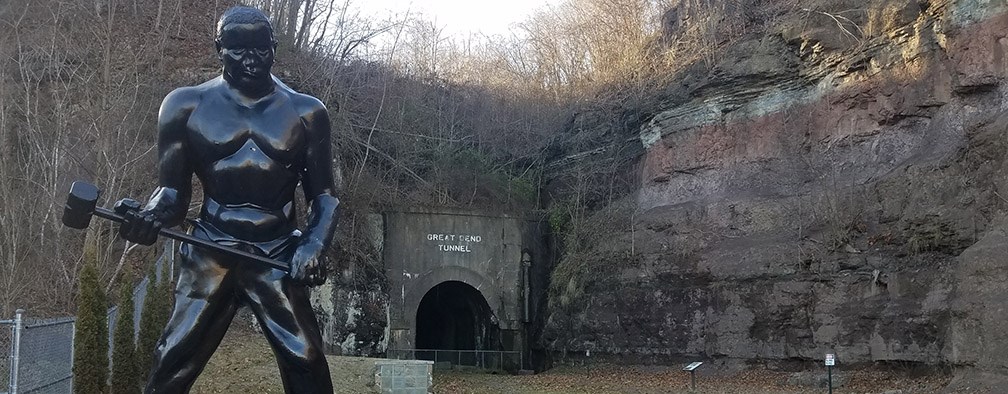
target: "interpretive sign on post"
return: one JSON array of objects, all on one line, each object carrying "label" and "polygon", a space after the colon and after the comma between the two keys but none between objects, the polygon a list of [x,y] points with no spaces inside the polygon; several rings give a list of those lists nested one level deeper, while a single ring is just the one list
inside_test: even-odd
[{"label": "interpretive sign on post", "polygon": [[835,354],[826,354],[825,360],[825,364],[828,369],[828,392],[831,394],[833,393],[832,386],[832,370],[835,363]]},{"label": "interpretive sign on post", "polygon": [[695,370],[704,362],[692,362],[686,366],[681,370],[687,371],[691,374],[691,379],[692,389],[696,391],[696,387]]}]

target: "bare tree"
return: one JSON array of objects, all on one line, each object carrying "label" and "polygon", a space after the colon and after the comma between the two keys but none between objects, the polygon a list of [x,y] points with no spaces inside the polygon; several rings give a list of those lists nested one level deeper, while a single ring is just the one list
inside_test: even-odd
[{"label": "bare tree", "polygon": [[[96,219],[85,233],[64,228],[59,219],[70,181],[80,178],[98,183],[106,196],[135,196],[150,189],[146,182],[153,171],[154,126],[158,103],[169,88],[160,83],[163,54],[185,18],[180,17],[182,1],[152,10],[140,9],[129,0],[110,0],[99,2],[50,0],[20,3],[0,12],[0,26],[7,34],[0,35],[0,258],[4,260],[0,277],[0,308],[31,307],[38,313],[66,313],[72,306],[73,293],[64,290],[74,287],[83,259],[95,259],[105,282],[116,281],[122,266],[130,263],[129,250],[115,235],[111,224]],[[161,30],[151,31],[147,21],[160,20]]]}]

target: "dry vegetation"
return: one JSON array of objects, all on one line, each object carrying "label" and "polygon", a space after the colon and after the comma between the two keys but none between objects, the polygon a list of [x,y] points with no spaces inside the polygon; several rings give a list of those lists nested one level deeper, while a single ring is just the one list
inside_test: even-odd
[{"label": "dry vegetation", "polygon": [[68,313],[74,289],[85,256],[100,262],[102,282],[108,291],[126,263],[129,249],[116,241],[107,224],[96,221],[85,234],[66,230],[58,220],[71,179],[96,180],[108,196],[134,196],[148,192],[154,144],[153,124],[159,101],[168,90],[164,80],[171,62],[165,61],[175,42],[192,33],[185,28],[183,9],[140,10],[131,5],[108,2],[6,2],[0,6],[0,102],[0,258],[3,268],[0,274],[0,312],[7,315],[16,307],[27,307],[37,316]]},{"label": "dry vegetation", "polygon": [[[527,211],[548,204],[551,198],[543,195],[545,163],[561,153],[578,134],[567,128],[575,107],[596,100],[607,85],[644,82],[662,60],[660,15],[666,4],[636,0],[577,0],[532,17],[512,38],[461,39],[443,36],[438,26],[422,20],[372,20],[360,16],[352,2],[305,0],[263,0],[250,2],[272,14],[281,48],[276,72],[296,88],[319,97],[332,109],[343,195],[347,207],[342,249],[344,265],[373,261],[373,253],[356,241],[355,214],[400,205],[426,205]],[[107,290],[122,278],[133,279],[153,257],[155,250],[122,244],[108,223],[96,219],[86,233],[65,229],[58,220],[69,182],[81,178],[101,186],[106,206],[120,197],[144,197],[153,187],[156,112],[161,98],[175,86],[197,83],[214,75],[217,66],[210,43],[216,16],[233,2],[208,3],[193,0],[125,1],[41,0],[0,4],[0,119],[0,315],[8,315],[15,307],[28,307],[36,316],[71,313],[74,289],[83,259],[95,259]]]},{"label": "dry vegetation", "polygon": [[[729,393],[822,393],[827,389],[800,385],[795,377],[808,374],[787,372],[757,366],[744,371],[724,372],[717,366],[704,366],[697,378],[697,391],[691,391],[689,375],[675,366],[626,366],[607,364],[561,365],[540,374],[519,376],[466,369],[436,369],[433,376],[435,393]],[[193,388],[193,393],[281,393],[282,389],[272,353],[262,335],[235,323]],[[835,393],[882,393],[887,392],[938,393],[948,383],[949,375],[937,373],[919,374],[910,369],[868,367],[853,369],[837,369]],[[375,358],[329,356],[328,360],[336,393],[373,393],[373,369]]]},{"label": "dry vegetation", "polygon": [[[364,267],[350,270],[360,277],[340,279],[349,285],[383,280],[375,249],[366,242],[358,215],[396,206],[444,206],[499,211],[540,212],[553,224],[567,256],[582,256],[601,224],[592,222],[593,213],[633,189],[636,152],[632,147],[637,128],[658,108],[660,93],[684,68],[713,65],[721,48],[744,35],[760,34],[775,17],[800,9],[790,0],[568,0],[532,16],[507,37],[448,37],[432,22],[407,18],[379,20],[361,16],[353,1],[291,0],[248,1],[271,14],[280,43],[276,73],[295,88],[321,98],[331,109],[344,209],[336,271],[350,264]],[[96,219],[86,233],[67,229],[59,223],[62,202],[72,179],[89,179],[104,190],[104,205],[126,196],[142,199],[154,187],[156,111],[162,97],[174,87],[198,83],[217,73],[211,40],[216,17],[234,1],[161,0],[150,2],[119,0],[42,0],[0,3],[0,153],[0,317],[26,306],[35,316],[72,314],[78,274],[85,258],[96,260],[106,290],[145,271],[157,249],[125,246],[108,223]],[[560,265],[580,264],[577,258],[566,258]]]},{"label": "dry vegetation", "polygon": [[[434,392],[455,393],[540,393],[705,393],[760,394],[823,393],[827,388],[788,383],[796,374],[757,367],[743,372],[711,375],[697,377],[696,391],[692,389],[689,374],[676,367],[654,366],[595,365],[590,367],[558,367],[537,375],[523,376],[493,375],[484,372],[450,371],[436,372]],[[834,385],[833,393],[885,393],[889,392],[940,393],[950,377],[941,375],[913,376],[905,372],[891,371],[882,372],[865,369],[843,372],[845,383]]]}]

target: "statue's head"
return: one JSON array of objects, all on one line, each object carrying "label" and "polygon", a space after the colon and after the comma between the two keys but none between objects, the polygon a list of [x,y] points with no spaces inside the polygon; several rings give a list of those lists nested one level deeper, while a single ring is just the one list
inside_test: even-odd
[{"label": "statue's head", "polygon": [[218,22],[215,43],[219,59],[221,60],[225,77],[228,81],[240,88],[253,88],[271,82],[271,70],[274,60],[276,44],[271,23],[264,13],[254,8],[236,6],[225,11]]}]

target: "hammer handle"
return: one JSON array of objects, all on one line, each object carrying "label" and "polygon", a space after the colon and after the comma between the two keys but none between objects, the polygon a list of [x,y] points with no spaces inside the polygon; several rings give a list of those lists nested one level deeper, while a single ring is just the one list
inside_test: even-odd
[{"label": "hammer handle", "polygon": [[[197,238],[185,233],[170,229],[163,228],[158,231],[160,235],[183,242],[230,255],[243,258],[289,273],[290,269],[289,265],[270,258],[229,247],[218,244],[212,241]],[[121,223],[125,221],[124,217],[115,213],[115,212],[102,207],[96,207],[94,211],[94,215],[110,220]]]}]

